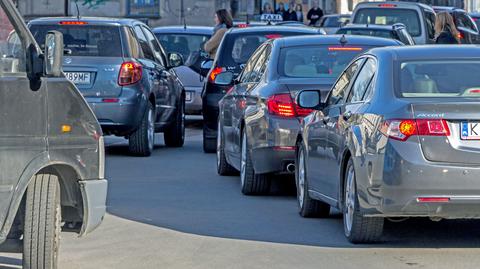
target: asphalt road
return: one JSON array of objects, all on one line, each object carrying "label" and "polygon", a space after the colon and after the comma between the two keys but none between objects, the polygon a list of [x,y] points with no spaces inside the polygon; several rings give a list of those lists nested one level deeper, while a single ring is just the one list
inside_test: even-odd
[{"label": "asphalt road", "polygon": [[[248,197],[240,194],[239,177],[220,177],[215,172],[215,154],[203,154],[201,132],[197,122],[187,130],[187,140],[185,146],[177,149],[164,147],[161,135],[157,136],[158,142],[154,154],[149,158],[128,157],[126,140],[107,138],[107,175],[110,180],[108,203],[108,213],[102,225],[94,232],[83,238],[78,238],[73,234],[63,232],[59,268],[75,269],[80,268],[210,268],[415,268],[477,268],[480,261],[480,221],[446,221],[434,222],[424,219],[387,224],[383,243],[371,245],[350,245],[343,236],[341,215],[334,212],[328,219],[303,219],[298,215],[292,184],[287,178],[278,179],[270,195]],[[21,268],[21,255],[5,255],[0,256],[0,268]]]}]

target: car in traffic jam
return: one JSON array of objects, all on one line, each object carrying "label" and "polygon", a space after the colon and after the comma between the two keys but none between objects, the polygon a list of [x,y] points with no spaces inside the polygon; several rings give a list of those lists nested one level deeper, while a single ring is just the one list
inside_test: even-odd
[{"label": "car in traffic jam", "polygon": [[[444,6],[453,1],[365,1],[348,6],[352,14],[327,14],[310,26],[301,21],[282,20],[283,15],[266,13],[245,18],[237,13],[234,20],[226,10],[215,12],[216,27],[186,25],[182,0],[181,15],[184,25],[151,27],[159,24],[136,3],[127,9],[142,13],[124,18],[95,17],[83,16],[76,2],[77,16],[37,17],[26,22],[12,0],[0,0],[0,137],[0,251],[23,254],[22,267],[32,269],[57,269],[61,232],[73,232],[82,237],[93,232],[102,222],[110,207],[110,224],[134,211],[126,226],[134,226],[136,221],[148,220],[148,227],[177,235],[192,230],[195,236],[215,240],[212,225],[206,233],[185,220],[193,212],[188,196],[199,196],[202,216],[225,214],[239,214],[243,222],[265,215],[270,219],[268,203],[282,195],[279,185],[286,182],[291,195],[279,207],[302,225],[309,224],[301,218],[319,218],[312,225],[328,232],[337,231],[348,246],[388,241],[392,235],[384,236],[388,223],[421,218],[433,221],[448,220],[480,219],[480,48],[480,15],[469,5]],[[136,188],[145,184],[155,193],[154,202],[163,194],[180,205],[184,213],[163,205],[154,211],[163,219],[157,224],[138,205],[144,194]],[[243,216],[233,209],[216,208],[229,199],[242,199],[239,208],[251,202],[266,204],[258,213]],[[123,150],[134,157],[124,156],[109,159],[148,177],[141,180],[108,167],[106,158]],[[231,222],[220,232],[231,241],[249,240],[253,225],[233,237],[238,223]],[[112,185],[128,195],[126,209],[110,205],[121,199],[111,197],[108,188],[110,177],[119,177]],[[211,54],[204,52],[204,44],[213,40],[227,21],[231,24]],[[240,180],[229,185],[243,193],[233,197],[218,178]],[[186,169],[194,171],[197,186],[185,186]],[[447,31],[455,44],[436,44]],[[181,228],[167,217],[181,214]],[[454,22],[438,29],[441,16]],[[279,244],[297,242],[274,240],[267,236],[261,240]],[[119,186],[126,182],[136,184],[126,192]],[[162,12],[177,15],[169,3]],[[173,174],[166,169],[173,163],[179,167]],[[297,235],[308,237],[313,231],[306,229]],[[194,14],[205,7],[196,6],[187,12]],[[158,138],[163,138],[165,150],[159,150]],[[186,158],[197,158],[203,162],[187,163]],[[167,162],[157,162],[158,155],[166,156]],[[101,232],[112,238],[112,230],[106,229]],[[283,224],[283,220],[272,215],[272,220]],[[198,223],[215,223],[207,218]],[[276,196],[260,197],[273,191]],[[294,12],[303,12],[299,3]],[[198,166],[208,170],[197,173]],[[175,185],[164,188],[169,181]]]}]

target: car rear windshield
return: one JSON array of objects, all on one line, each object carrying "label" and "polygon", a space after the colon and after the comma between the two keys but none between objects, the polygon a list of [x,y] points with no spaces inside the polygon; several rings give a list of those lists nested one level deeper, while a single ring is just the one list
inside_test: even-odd
[{"label": "car rear windshield", "polygon": [[400,64],[400,74],[397,78],[397,96],[402,97],[480,97],[480,76],[473,74],[480,74],[480,61],[456,60],[450,60],[446,61],[420,61],[404,62]]},{"label": "car rear windshield", "polygon": [[337,31],[337,34],[359,35],[368,36],[372,36],[386,38],[395,39],[395,38],[392,31],[387,30],[383,29],[370,29],[364,28],[366,29],[350,29],[342,28]]},{"label": "car rear windshield", "polygon": [[65,49],[69,49],[71,53],[70,56],[85,56],[108,57],[121,57],[122,53],[119,27],[113,26],[83,25],[55,25],[32,25],[30,29],[35,39],[43,48],[45,41],[45,37],[48,32],[52,30],[60,31],[63,35]]},{"label": "car rear windshield", "polygon": [[347,46],[333,45],[317,45],[315,46],[302,46],[285,48],[281,50],[278,70],[281,76],[287,77],[306,78],[337,78],[354,57],[363,52],[371,48],[370,46],[359,46],[351,45]]},{"label": "car rear windshield", "polygon": [[283,37],[287,36],[302,35],[310,35],[314,33],[296,32],[255,32],[257,33],[239,34],[231,34],[224,42],[226,43],[222,45],[222,50],[220,53],[218,60],[218,65],[224,67],[232,67],[243,66],[247,61],[256,49],[265,41],[269,39]]},{"label": "car rear windshield", "polygon": [[341,27],[342,24],[345,23],[351,19],[348,17],[333,16],[331,17],[327,17],[323,23],[322,27]]},{"label": "car rear windshield", "polygon": [[358,24],[369,24],[388,25],[392,25],[397,23],[401,23],[405,25],[407,29],[411,36],[421,36],[421,29],[419,17],[417,11],[410,9],[388,8],[363,8],[358,10],[355,16],[353,23]]},{"label": "car rear windshield", "polygon": [[209,35],[191,34],[179,34],[171,33],[173,34],[167,33],[169,34],[156,34],[157,37],[162,45],[168,53],[180,53],[186,61],[192,52],[196,52],[203,51],[203,45],[210,37]]}]

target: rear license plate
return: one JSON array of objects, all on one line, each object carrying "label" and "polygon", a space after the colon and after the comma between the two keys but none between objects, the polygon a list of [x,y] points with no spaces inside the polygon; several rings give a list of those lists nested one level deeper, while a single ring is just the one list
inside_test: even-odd
[{"label": "rear license plate", "polygon": [[76,84],[90,84],[91,77],[89,72],[65,72],[65,74],[66,78]]},{"label": "rear license plate", "polygon": [[461,122],[461,139],[464,140],[480,140],[480,122]]},{"label": "rear license plate", "polygon": [[193,94],[195,93],[191,92],[186,92],[185,101],[188,102],[192,101],[193,97]]}]

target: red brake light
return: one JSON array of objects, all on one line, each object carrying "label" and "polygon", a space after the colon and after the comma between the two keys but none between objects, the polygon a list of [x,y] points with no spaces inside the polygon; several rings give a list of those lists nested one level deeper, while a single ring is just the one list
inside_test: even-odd
[{"label": "red brake light", "polygon": [[133,62],[124,62],[121,66],[119,73],[118,82],[119,86],[124,86],[134,84],[141,80],[142,76],[142,67],[139,63]]},{"label": "red brake light", "polygon": [[217,75],[223,72],[225,69],[221,67],[217,67],[213,68],[210,74],[209,78],[210,82],[214,82]]},{"label": "red brake light", "polygon": [[394,4],[380,4],[377,6],[385,8],[393,8],[398,6]]},{"label": "red brake light", "polygon": [[457,37],[459,39],[463,39],[464,38],[464,34],[462,32],[458,32]]},{"label": "red brake light", "polygon": [[102,99],[102,102],[107,103],[115,103],[119,102],[119,99],[117,98],[106,98]]},{"label": "red brake light", "polygon": [[385,122],[382,132],[386,135],[393,139],[402,141],[406,141],[409,137],[413,135],[428,136],[450,136],[450,131],[447,122],[443,119],[419,119],[415,120],[411,119],[406,119],[402,120],[389,120]]},{"label": "red brake light", "polygon": [[417,202],[424,203],[445,203],[450,201],[450,198],[446,197],[419,197],[418,199],[417,197]]},{"label": "red brake light", "polygon": [[362,51],[363,49],[364,48],[356,47],[329,47],[328,50],[331,51]]},{"label": "red brake light", "polygon": [[275,39],[280,38],[283,36],[280,34],[268,34],[264,36],[268,39]]},{"label": "red brake light", "polygon": [[84,25],[88,24],[87,22],[83,21],[62,21],[58,23],[61,25]]},{"label": "red brake light", "polygon": [[286,93],[284,94],[277,94],[272,96],[267,100],[267,104],[268,110],[270,114],[285,117],[305,117],[313,111],[311,109],[307,109],[301,108],[294,102],[290,94]]},{"label": "red brake light", "polygon": [[247,28],[248,26],[248,24],[244,23],[240,23],[242,24],[238,24],[238,28]]}]

